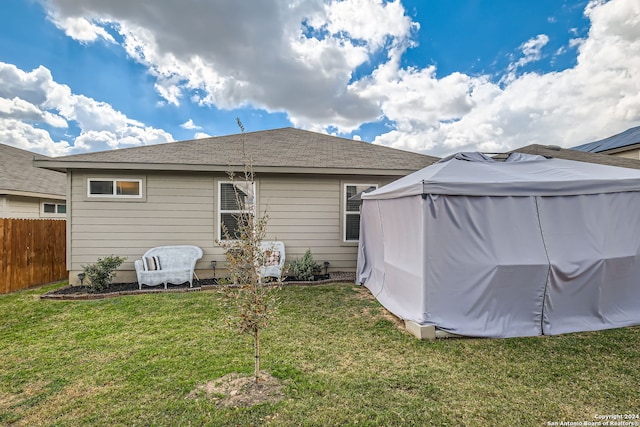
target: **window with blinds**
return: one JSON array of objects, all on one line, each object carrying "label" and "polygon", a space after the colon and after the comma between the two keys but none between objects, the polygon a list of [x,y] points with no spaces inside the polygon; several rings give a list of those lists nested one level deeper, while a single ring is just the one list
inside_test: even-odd
[{"label": "window with blinds", "polygon": [[234,240],[239,238],[239,218],[242,213],[254,214],[255,200],[255,184],[250,182],[241,181],[239,182],[219,182],[218,191],[219,196],[218,205],[219,232],[220,240]]}]

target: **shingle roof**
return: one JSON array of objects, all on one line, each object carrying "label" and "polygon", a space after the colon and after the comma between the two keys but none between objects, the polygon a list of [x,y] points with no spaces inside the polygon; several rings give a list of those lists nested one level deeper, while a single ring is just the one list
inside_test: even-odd
[{"label": "shingle roof", "polygon": [[27,193],[44,194],[62,196],[66,196],[66,174],[34,167],[33,163],[34,159],[42,160],[50,158],[24,150],[23,150],[0,143],[0,194],[15,193]]},{"label": "shingle roof", "polygon": [[[297,169],[302,173],[313,173],[324,169],[349,171],[411,171],[420,169],[438,160],[434,157],[329,135],[291,128],[284,128],[244,133],[244,144],[247,155],[252,159],[255,171],[272,171]],[[69,168],[91,168],[183,170],[227,170],[231,167],[238,167],[243,165],[243,134],[230,135],[178,142],[61,157],[45,162],[38,162],[38,166],[62,170]]]},{"label": "shingle roof", "polygon": [[597,153],[616,149],[638,144],[640,144],[640,126],[639,126],[628,129],[623,132],[601,140],[573,147],[574,150]]},{"label": "shingle roof", "polygon": [[[616,156],[579,151],[572,149],[565,149],[557,147],[534,144],[513,150],[512,152],[540,155],[548,157],[606,165],[622,167],[636,169],[640,169],[640,160],[633,159]],[[496,156],[496,158],[505,158],[507,154]]]}]

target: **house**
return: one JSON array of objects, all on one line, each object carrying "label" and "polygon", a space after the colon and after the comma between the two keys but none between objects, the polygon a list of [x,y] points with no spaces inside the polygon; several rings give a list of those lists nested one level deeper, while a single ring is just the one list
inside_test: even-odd
[{"label": "house", "polygon": [[601,140],[574,147],[573,150],[611,155],[640,160],[640,125],[629,129],[623,132]]},{"label": "house", "polygon": [[66,177],[64,173],[34,167],[33,163],[34,159],[41,160],[49,159],[47,157],[0,143],[0,218],[12,218],[35,219],[41,218],[56,219],[66,219]]},{"label": "house", "polygon": [[[149,248],[161,245],[187,244],[201,247],[205,254],[195,267],[200,278],[213,276],[212,261],[216,262],[219,271],[225,267],[224,251],[216,241],[223,240],[222,223],[233,232],[236,209],[234,186],[247,194],[257,212],[268,214],[267,239],[284,241],[288,260],[301,257],[308,248],[318,263],[329,262],[329,271],[355,271],[359,233],[359,203],[348,200],[361,191],[380,186],[427,166],[437,160],[433,157],[292,128],[283,128],[249,133],[47,159],[36,160],[34,164],[41,168],[67,173],[69,182],[67,224],[67,264],[70,280],[74,283],[83,266],[109,255],[126,256],[128,260],[118,272],[118,281],[135,281],[134,262]],[[242,172],[244,158],[249,158],[256,174],[255,188],[238,181],[231,183],[228,171]]]}]

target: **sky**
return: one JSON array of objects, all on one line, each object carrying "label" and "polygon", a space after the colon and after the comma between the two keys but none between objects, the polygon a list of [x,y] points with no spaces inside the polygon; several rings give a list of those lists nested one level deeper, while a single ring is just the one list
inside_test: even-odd
[{"label": "sky", "polygon": [[235,119],[239,118],[248,132],[289,126],[436,156],[464,151],[503,152],[534,143],[570,147],[602,139],[640,124],[640,1],[636,0],[339,0],[2,0],[0,19],[0,143],[52,156],[66,155],[240,133]]}]

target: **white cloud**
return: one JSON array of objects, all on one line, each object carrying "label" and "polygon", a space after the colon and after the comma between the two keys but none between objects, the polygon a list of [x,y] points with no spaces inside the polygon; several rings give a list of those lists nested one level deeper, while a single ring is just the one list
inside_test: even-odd
[{"label": "white cloud", "polygon": [[[228,109],[250,106],[270,112],[285,112],[295,126],[324,132],[329,126],[343,133],[358,129],[362,124],[384,120],[392,129],[375,139],[377,143],[439,155],[462,150],[502,151],[533,143],[572,146],[607,136],[638,124],[640,116],[640,3],[636,0],[592,0],[584,11],[592,26],[587,37],[572,40],[562,49],[578,49],[577,64],[572,68],[546,74],[523,72],[525,66],[539,60],[551,39],[542,33],[522,42],[519,57],[514,58],[503,81],[495,82],[488,76],[471,76],[459,72],[439,78],[434,67],[420,68],[401,66],[404,52],[413,43],[412,34],[419,28],[407,15],[400,0],[289,1],[231,2],[223,0],[190,3],[189,8],[178,2],[155,2],[151,14],[148,3],[128,0],[49,0],[46,4],[52,20],[70,36],[84,43],[111,37],[105,28],[119,32],[128,56],[146,67],[155,80],[156,90],[168,104],[194,103]],[[12,102],[0,108],[35,117],[44,110],[63,120],[77,122],[85,135],[77,144],[89,150],[88,134],[96,138],[102,147],[111,147],[117,141],[153,141],[169,136],[131,120],[109,106],[71,92],[67,86],[54,84],[47,69],[38,69],[21,77],[29,82],[10,81],[9,89],[0,85],[0,95]],[[375,68],[373,73],[354,80],[355,71],[365,64]],[[141,135],[126,135],[125,129],[137,129]],[[15,104],[15,97],[27,103]]]},{"label": "white cloud", "polygon": [[409,34],[412,27],[420,28],[417,24],[412,24],[410,19],[406,15],[403,7],[400,1],[386,3],[381,0],[346,0],[337,2],[330,2],[325,5],[326,20],[320,24],[326,25],[328,32],[335,35],[344,34],[351,38],[364,41],[370,50],[381,49],[389,41],[402,40]]},{"label": "white cloud", "polygon": [[[633,0],[612,0],[606,3],[598,1],[590,3],[585,12],[592,25],[588,35],[584,40],[572,42],[579,48],[577,65],[564,71],[545,74],[527,73],[520,75],[513,74],[499,87],[485,78],[467,77],[458,88],[444,89],[446,79],[438,79],[423,70],[398,70],[395,77],[370,81],[366,91],[385,93],[382,104],[383,114],[395,123],[395,129],[378,137],[376,143],[442,155],[456,151],[477,150],[500,152],[534,143],[559,145],[569,147],[606,137],[640,123],[640,3]],[[539,36],[522,45],[524,57],[512,63],[512,70],[539,57],[540,50],[549,40]],[[443,108],[431,108],[421,105],[418,113],[411,114],[404,100],[438,97],[443,93],[447,95],[439,103]]]},{"label": "white cloud", "polygon": [[193,138],[195,139],[199,139],[211,137],[212,136],[208,134],[203,132],[196,132]]},{"label": "white cloud", "polygon": [[520,46],[523,56],[515,62],[510,64],[508,70],[512,73],[516,71],[519,68],[529,63],[540,60],[542,49],[549,43],[549,37],[544,34],[540,34],[533,38],[527,41]]},{"label": "white cloud", "polygon": [[410,35],[417,27],[405,14],[401,1],[387,2],[380,0],[351,0],[327,2],[320,0],[283,2],[279,0],[265,0],[258,2],[231,2],[220,0],[194,3],[187,7],[177,3],[154,3],[154,13],[150,15],[143,2],[88,0],[79,3],[74,0],[51,0],[47,4],[50,15],[68,18],[83,18],[98,26],[108,23],[122,35],[128,55],[147,67],[156,80],[156,91],[170,104],[179,105],[187,99],[202,104],[215,104],[217,108],[231,109],[249,105],[271,112],[286,112],[295,125],[306,128],[334,126],[343,131],[355,129],[365,122],[378,119],[380,113],[377,103],[347,89],[354,70],[384,49],[388,55],[397,55],[411,44]]},{"label": "white cloud", "polygon": [[42,129],[37,128],[30,124],[20,120],[10,118],[0,117],[0,140],[4,144],[27,150],[51,156],[57,156],[69,154],[70,145],[64,141],[54,141],[48,132]]},{"label": "white cloud", "polygon": [[195,124],[192,119],[189,119],[188,121],[180,125],[183,129],[192,130],[199,130],[203,128],[200,126],[195,125]]},{"label": "white cloud", "polygon": [[[163,130],[153,128],[131,119],[107,104],[82,95],[73,94],[68,86],[55,82],[48,69],[42,66],[27,73],[13,65],[0,62],[0,116],[3,141],[9,144],[51,155],[61,155],[94,150],[98,148],[119,148],[129,146],[155,144],[173,140],[172,136]],[[80,135],[73,141],[54,141],[47,130],[34,127],[39,122],[54,128],[67,129],[70,121],[80,128]]]},{"label": "white cloud", "polygon": [[[115,43],[115,39],[103,28],[82,17],[61,17],[56,13],[50,14],[50,19],[58,28],[63,29],[68,36],[83,43],[93,42],[100,38],[112,43]],[[98,18],[97,22],[101,22]]]},{"label": "white cloud", "polygon": [[14,99],[0,98],[0,117],[12,118],[15,119],[29,122],[43,122],[51,126],[61,128],[66,128],[68,125],[66,120],[59,116],[46,111],[42,111],[41,109],[27,101],[14,96]]}]

